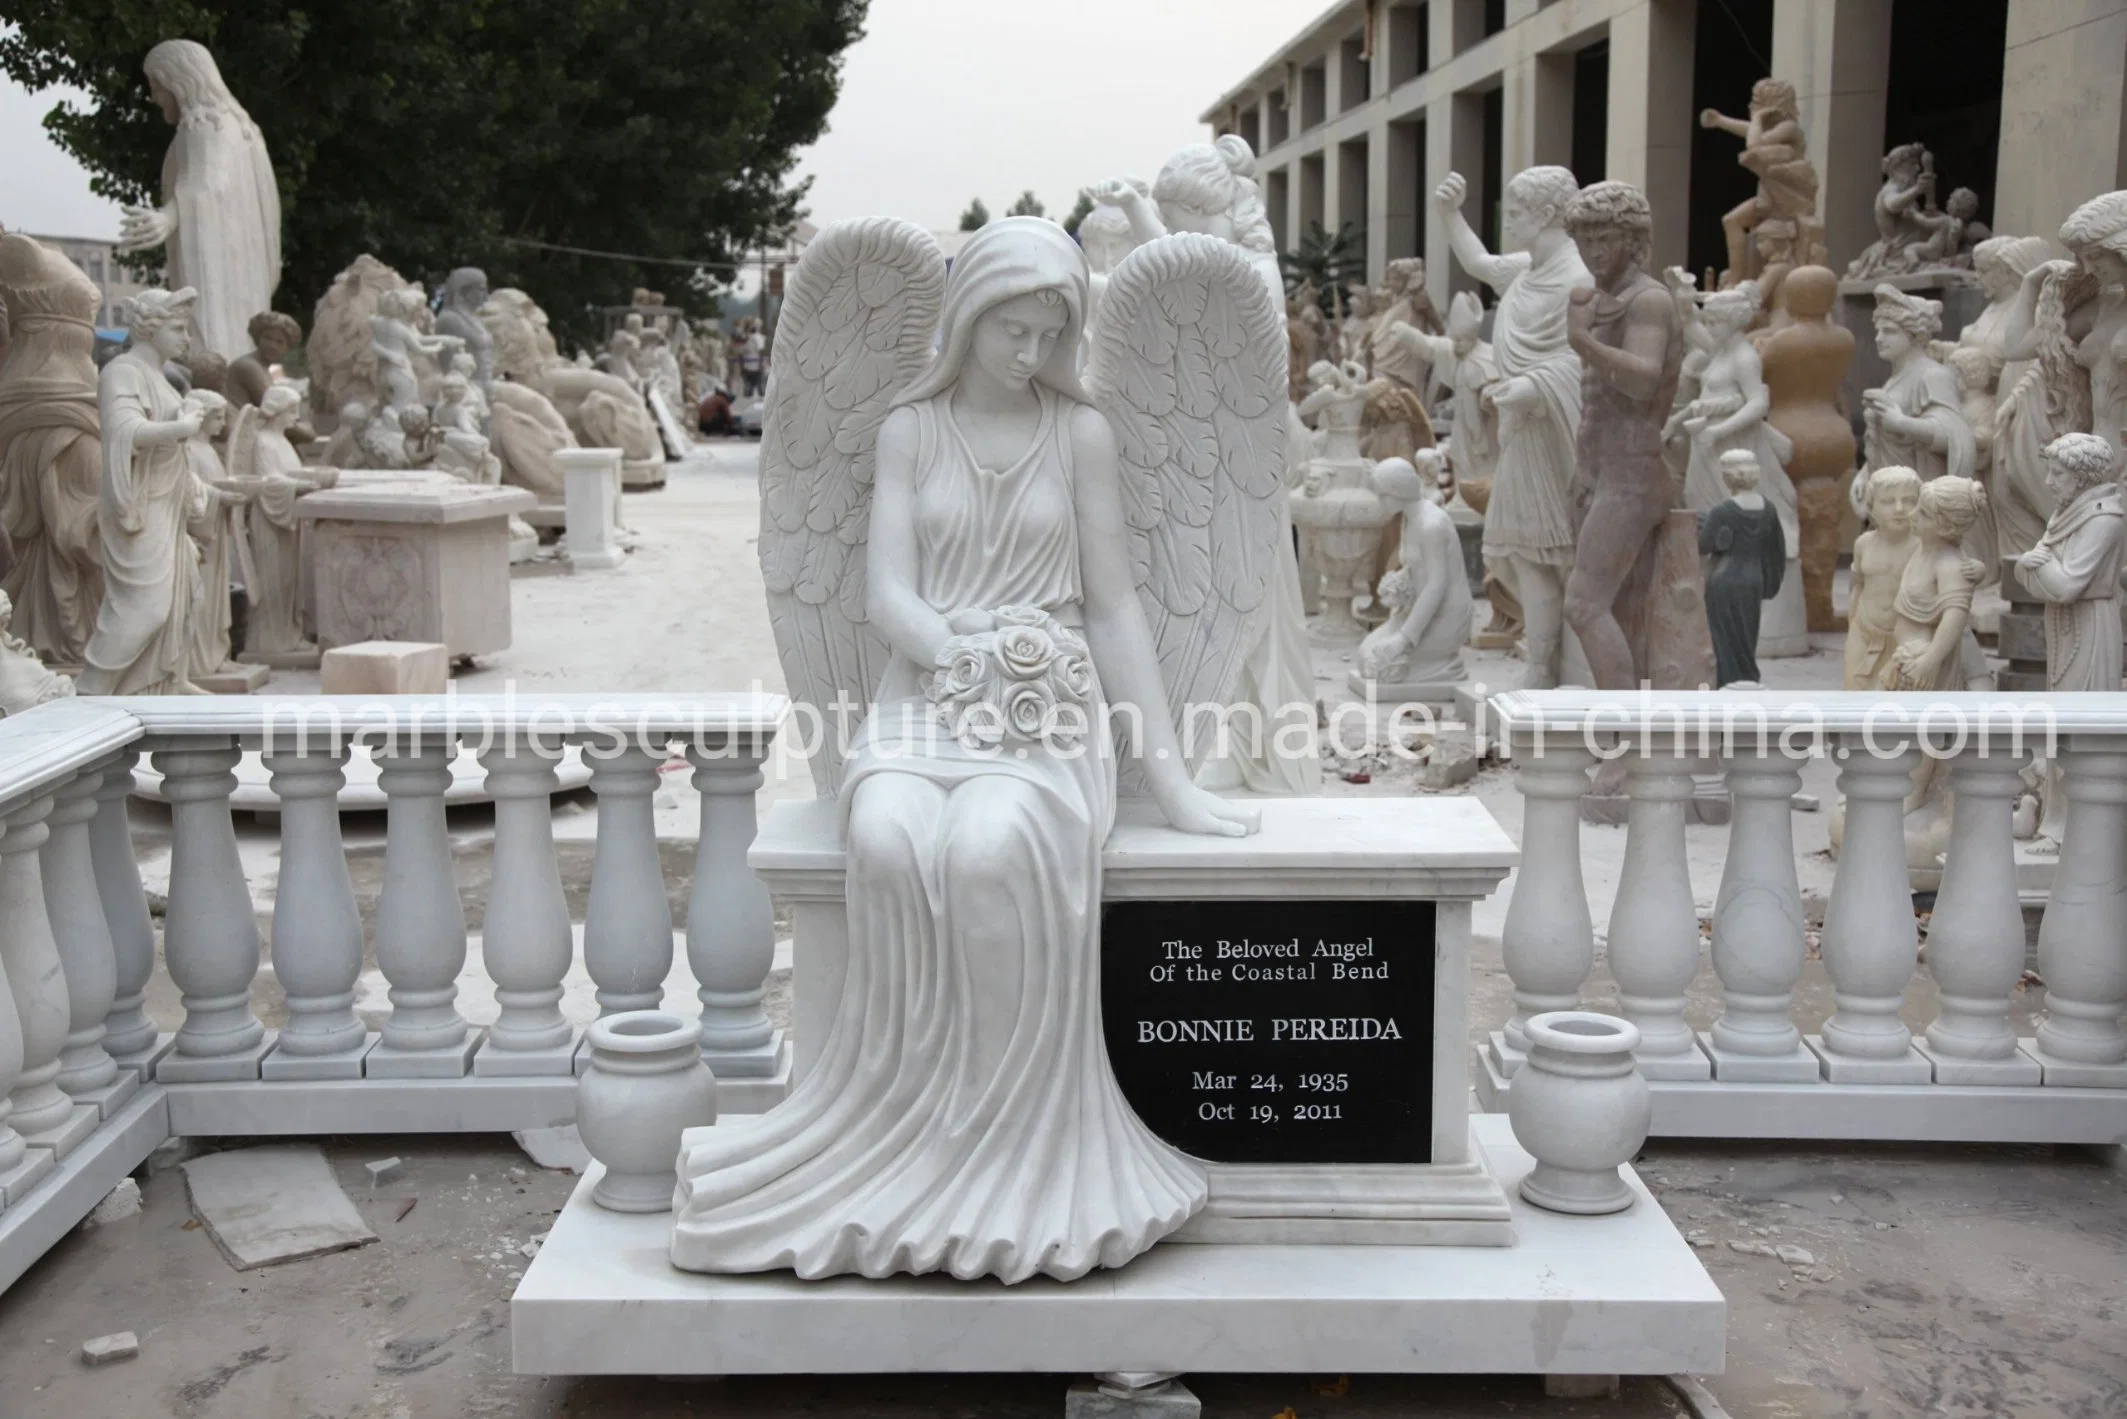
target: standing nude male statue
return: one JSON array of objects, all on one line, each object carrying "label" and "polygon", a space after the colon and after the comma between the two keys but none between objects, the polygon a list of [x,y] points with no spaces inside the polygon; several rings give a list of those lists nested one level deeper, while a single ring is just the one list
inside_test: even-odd
[{"label": "standing nude male statue", "polygon": [[1509,253],[1492,255],[1460,213],[1468,188],[1463,176],[1451,172],[1435,193],[1457,260],[1465,270],[1500,292],[1493,343],[1501,377],[1481,397],[1499,414],[1499,451],[1483,536],[1484,557],[1508,570],[1526,618],[1527,688],[1553,688],[1560,682],[1566,590],[1574,558],[1574,524],[1569,500],[1576,431],[1581,424],[1582,362],[1568,342],[1569,300],[1592,287],[1592,278],[1565,226],[1566,210],[1578,189],[1570,170],[1545,165],[1524,170],[1509,180],[1501,210],[1502,239]]},{"label": "standing nude male statue", "polygon": [[1579,638],[1598,689],[1632,689],[1647,667],[1642,615],[1655,564],[1655,539],[1676,500],[1675,482],[1661,455],[1661,429],[1674,400],[1683,349],[1676,307],[1667,290],[1645,269],[1650,253],[1652,214],[1644,194],[1631,184],[1605,180],[1576,194],[1565,217],[1567,226],[1595,285],[1571,293],[1568,338],[1584,369],[1573,493],[1576,551],[1565,594],[1565,617]]}]

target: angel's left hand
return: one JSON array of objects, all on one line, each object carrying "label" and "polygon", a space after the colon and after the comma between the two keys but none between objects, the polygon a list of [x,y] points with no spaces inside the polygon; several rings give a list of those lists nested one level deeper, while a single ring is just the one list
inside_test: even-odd
[{"label": "angel's left hand", "polygon": [[1201,835],[1240,837],[1255,833],[1260,827],[1260,810],[1251,805],[1222,798],[1185,780],[1157,796],[1163,812],[1171,825],[1179,831]]},{"label": "angel's left hand", "polygon": [[995,616],[989,611],[977,608],[966,608],[950,613],[947,618],[948,627],[957,636],[976,635],[995,630],[997,625]]}]

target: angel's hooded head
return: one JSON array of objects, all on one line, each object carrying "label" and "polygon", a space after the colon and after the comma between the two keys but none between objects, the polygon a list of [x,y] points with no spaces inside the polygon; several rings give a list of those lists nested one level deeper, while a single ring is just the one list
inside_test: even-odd
[{"label": "angel's hooded head", "polygon": [[983,318],[995,309],[1030,298],[1035,310],[1053,312],[1061,319],[1038,318],[1026,323],[1025,339],[1043,341],[1047,352],[1032,369],[1031,379],[1082,403],[1092,403],[1079,381],[1076,366],[1088,295],[1088,273],[1082,249],[1060,226],[1044,217],[1008,217],[983,226],[955,257],[944,294],[939,355],[897,402],[911,403],[936,396],[953,386],[976,344]]}]

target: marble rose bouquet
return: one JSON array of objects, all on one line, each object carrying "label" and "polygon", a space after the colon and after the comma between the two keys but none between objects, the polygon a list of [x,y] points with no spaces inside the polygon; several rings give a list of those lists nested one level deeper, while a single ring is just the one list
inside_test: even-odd
[{"label": "marble rose bouquet", "polygon": [[1053,750],[1074,750],[1083,742],[1091,724],[1098,686],[1084,636],[1037,608],[1007,605],[992,612],[994,628],[949,639],[941,650],[926,693],[938,722],[970,753],[1039,744]]}]

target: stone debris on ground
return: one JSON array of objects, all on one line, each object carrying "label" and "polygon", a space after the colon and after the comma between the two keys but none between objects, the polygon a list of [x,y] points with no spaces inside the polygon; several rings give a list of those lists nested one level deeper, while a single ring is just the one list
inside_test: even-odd
[{"label": "stone debris on ground", "polygon": [[581,1176],[587,1169],[591,1159],[575,1127],[575,1123],[553,1127],[530,1129],[513,1132],[511,1137],[535,1165],[543,1169],[568,1171]]},{"label": "stone debris on ground", "polygon": [[121,1180],[118,1185],[97,1204],[86,1220],[88,1226],[104,1226],[139,1215],[142,1209],[142,1198],[138,1183],[131,1176]]},{"label": "stone debris on ground", "polygon": [[136,1358],[141,1351],[137,1336],[130,1330],[92,1338],[83,1344],[81,1354],[85,1364],[96,1366]]},{"label": "stone debris on ground", "polygon": [[369,1162],[364,1166],[372,1188],[382,1183],[395,1179],[403,1173],[403,1160],[396,1156]]},{"label": "stone debris on ground", "polygon": [[378,1240],[335,1179],[319,1147],[307,1145],[268,1145],[215,1153],[188,1161],[182,1166],[194,1211],[232,1266],[241,1271],[360,1246]]}]

